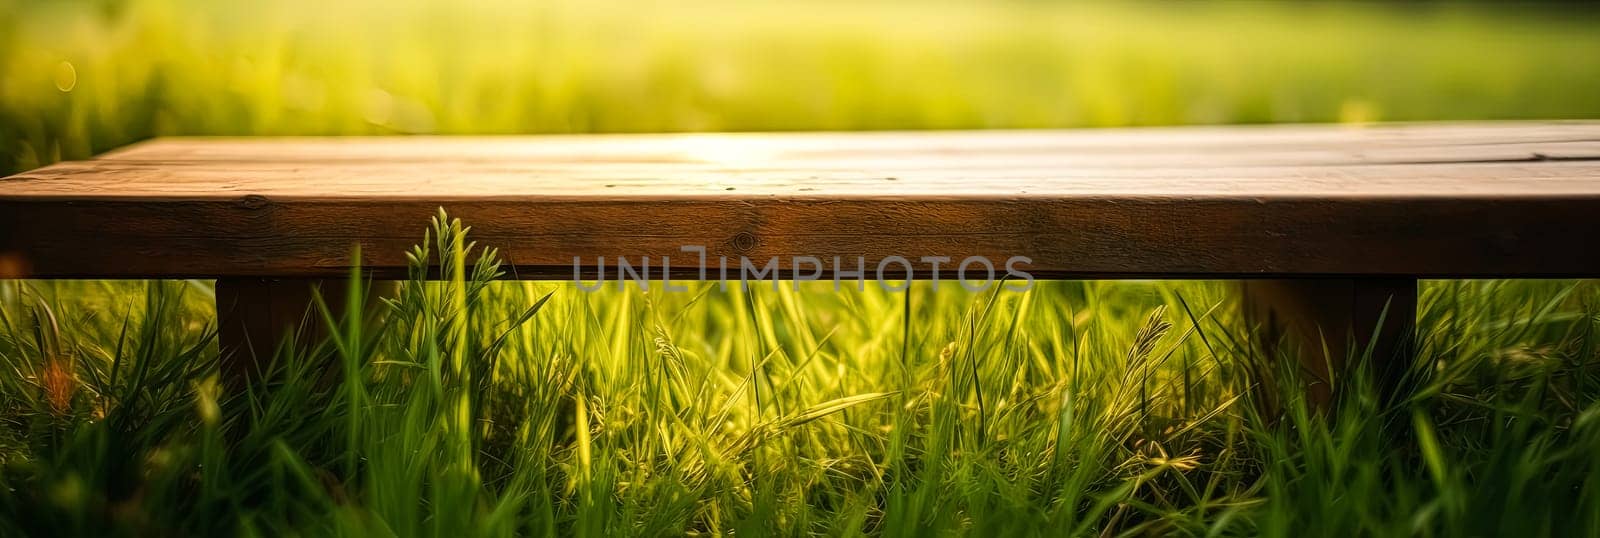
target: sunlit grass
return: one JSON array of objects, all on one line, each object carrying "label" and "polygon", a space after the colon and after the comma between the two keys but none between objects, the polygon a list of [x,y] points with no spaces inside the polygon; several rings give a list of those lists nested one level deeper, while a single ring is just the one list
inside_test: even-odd
[{"label": "sunlit grass", "polygon": [[1597,117],[1600,111],[1600,15],[1576,7],[1442,3],[1425,4],[932,2],[615,2],[379,1],[243,3],[173,0],[35,2],[0,0],[0,171],[14,171],[65,158],[80,158],[156,134],[367,134],[1069,127],[1221,123]]},{"label": "sunlit grass", "polygon": [[[920,282],[908,292],[833,290],[830,283],[723,292],[714,283],[692,284],[691,292],[580,291],[570,284],[488,281],[494,262],[464,251],[459,228],[441,224],[417,258],[444,265],[445,281],[408,281],[381,303],[343,320],[311,312],[337,336],[313,353],[281,353],[264,383],[233,391],[217,384],[208,283],[6,283],[0,290],[0,389],[0,526],[31,533],[473,535],[883,534],[888,536],[1058,534],[1322,535],[1433,534],[1589,535],[1600,529],[1600,292],[1592,282],[1525,281],[1429,282],[1422,295],[1420,382],[1394,401],[1382,401],[1360,376],[1336,380],[1344,397],[1329,411],[1307,404],[1292,359],[1260,357],[1249,345],[1228,284],[1220,282],[1041,282],[1032,292],[972,292]],[[342,297],[357,311],[368,301]]]}]

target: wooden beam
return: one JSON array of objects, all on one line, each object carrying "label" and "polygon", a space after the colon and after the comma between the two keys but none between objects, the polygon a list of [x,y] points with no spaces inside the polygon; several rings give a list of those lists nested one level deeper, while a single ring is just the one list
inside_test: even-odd
[{"label": "wooden beam", "polygon": [[[1241,281],[1244,311],[1247,320],[1256,327],[1260,349],[1271,357],[1291,354],[1298,359],[1307,380],[1308,397],[1321,404],[1329,403],[1338,383],[1350,373],[1352,364],[1348,359],[1362,356],[1370,349],[1370,371],[1383,394],[1392,390],[1415,358],[1415,330],[1417,310],[1418,286],[1416,278],[1385,277],[1381,278],[1350,278],[1263,280]],[[1289,345],[1292,349],[1279,348],[1280,343]]]},{"label": "wooden beam", "polygon": [[292,339],[301,352],[309,349],[327,336],[325,323],[314,309],[313,293],[319,290],[330,310],[337,316],[342,315],[348,281],[339,279],[222,278],[217,281],[215,291],[219,329],[219,343],[221,351],[221,375],[226,382],[233,384],[260,379],[270,365],[281,345]]},{"label": "wooden beam", "polygon": [[1600,249],[1572,248],[1600,235],[1600,181],[1596,197],[1475,199],[1247,199],[1153,198],[1015,199],[651,200],[310,201],[212,202],[16,202],[0,199],[0,249],[35,278],[167,278],[268,277],[337,278],[348,274],[352,246],[360,243],[364,264],[380,278],[404,278],[407,252],[442,205],[473,228],[473,240],[498,247],[517,278],[570,278],[574,257],[592,266],[598,256],[663,259],[682,265],[691,258],[680,246],[704,246],[709,258],[747,256],[758,265],[775,256],[786,273],[794,256],[864,258],[870,268],[891,254],[909,258],[920,272],[931,270],[921,256],[985,256],[998,265],[1014,255],[1029,256],[1034,275],[1062,278],[1233,278],[1412,275],[1428,278],[1591,277],[1600,274]]}]

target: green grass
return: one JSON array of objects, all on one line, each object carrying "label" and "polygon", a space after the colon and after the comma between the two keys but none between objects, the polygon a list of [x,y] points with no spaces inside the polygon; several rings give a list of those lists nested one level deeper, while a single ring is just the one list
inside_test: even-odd
[{"label": "green grass", "polygon": [[8,282],[0,290],[0,417],[0,533],[346,535],[954,535],[1594,535],[1600,525],[1600,288],[1591,281],[1430,281],[1423,287],[1417,385],[1389,400],[1355,375],[1334,380],[1344,397],[1324,413],[1305,402],[1294,360],[1253,353],[1226,282],[1044,282],[1029,292],[972,293],[918,282],[909,293],[831,290],[830,284],[723,292],[706,283],[687,293],[576,290],[570,283],[490,282],[493,260],[465,250],[459,226],[438,224],[417,259],[444,265],[445,282],[407,281],[387,299],[346,320],[311,315],[338,336],[312,353],[280,353],[266,383],[236,391],[218,386],[209,284],[201,282]]},{"label": "green grass", "polygon": [[1600,117],[1600,10],[1561,5],[1469,3],[1130,3],[697,0],[689,2],[627,2],[468,0],[214,2],[207,0],[0,0],[0,174],[96,153],[154,135],[475,133],[1071,127],[1227,123]]}]

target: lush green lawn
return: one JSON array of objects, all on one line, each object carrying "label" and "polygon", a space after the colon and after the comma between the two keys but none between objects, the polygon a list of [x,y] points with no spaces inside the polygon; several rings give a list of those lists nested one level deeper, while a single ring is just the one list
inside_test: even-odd
[{"label": "lush green lawn", "polygon": [[[1428,282],[1423,292],[1421,355],[1410,390],[1387,402],[1357,377],[1334,380],[1345,399],[1324,413],[1305,403],[1294,361],[1252,353],[1226,283],[1046,282],[1027,293],[969,294],[955,287],[832,292],[829,282],[740,293],[696,285],[691,293],[580,292],[569,284],[466,281],[406,284],[364,324],[337,319],[339,339],[319,352],[281,355],[269,384],[247,392],[218,386],[208,283],[7,283],[0,291],[0,403],[6,408],[0,434],[0,530],[81,535],[192,533],[466,535],[882,534],[895,536],[1160,533],[1250,535],[1593,535],[1600,524],[1600,287],[1593,282]],[[444,233],[429,255],[451,275],[453,233]]]},{"label": "lush green lawn", "polygon": [[156,134],[480,133],[1113,126],[1206,123],[1600,117],[1600,10],[1443,2],[1387,4],[1250,3],[866,2],[795,2],[704,0],[688,2],[283,0],[269,3],[198,0],[0,1],[0,173],[66,158],[79,158]]},{"label": "lush green lawn", "polygon": [[[1229,284],[1220,282],[1044,282],[1029,293],[970,294],[954,286],[834,292],[828,282],[792,290],[581,293],[568,283],[407,282],[396,297],[366,309],[366,321],[319,319],[341,336],[313,353],[283,353],[266,383],[249,390],[218,385],[210,282],[0,282],[0,534],[508,535],[874,534],[893,535],[1600,535],[1600,288],[1596,282],[1519,281],[1425,282],[1420,309],[1420,351],[1407,392],[1385,400],[1358,375],[1336,380],[1344,399],[1320,412],[1304,402],[1295,360],[1255,353]],[[0,172],[87,155],[155,134],[453,133],[1092,126],[1233,122],[1600,117],[1600,21],[1593,13],[1485,5],[912,3],[575,3],[281,2],[265,7],[182,0],[0,2]],[[433,260],[454,260],[450,231],[430,239]]]}]

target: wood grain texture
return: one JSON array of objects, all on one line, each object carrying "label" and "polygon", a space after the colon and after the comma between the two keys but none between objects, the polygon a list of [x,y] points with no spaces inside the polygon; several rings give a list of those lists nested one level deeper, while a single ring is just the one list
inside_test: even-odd
[{"label": "wood grain texture", "polygon": [[794,256],[865,258],[870,268],[885,256],[1030,257],[1034,275],[1061,277],[1259,277],[1403,275],[1417,277],[1600,276],[1600,122],[1351,126],[1311,126],[925,133],[638,135],[458,138],[159,139],[86,161],[63,163],[0,180],[0,263],[8,272],[37,278],[216,277],[336,277],[344,274],[355,243],[378,276],[399,276],[407,247],[419,241],[428,219],[442,206],[472,226],[475,240],[500,249],[520,278],[570,277],[574,258],[668,256],[680,267],[691,259],[679,246],[704,245],[711,256],[777,257],[788,268]]}]

